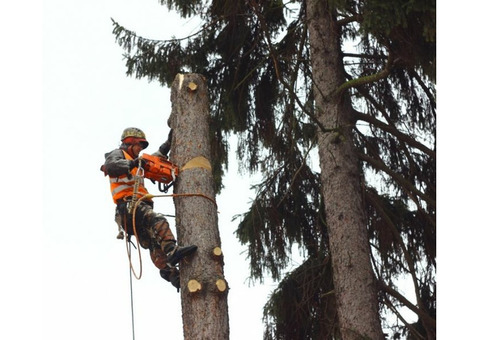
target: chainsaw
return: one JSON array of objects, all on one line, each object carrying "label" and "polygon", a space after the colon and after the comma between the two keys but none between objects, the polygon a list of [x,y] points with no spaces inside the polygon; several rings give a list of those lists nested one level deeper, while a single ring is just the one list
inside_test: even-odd
[{"label": "chainsaw", "polygon": [[173,184],[179,172],[178,166],[169,161],[165,158],[154,156],[147,154],[143,153],[141,156],[141,162],[144,169],[144,177],[158,183],[159,190],[166,193]]}]

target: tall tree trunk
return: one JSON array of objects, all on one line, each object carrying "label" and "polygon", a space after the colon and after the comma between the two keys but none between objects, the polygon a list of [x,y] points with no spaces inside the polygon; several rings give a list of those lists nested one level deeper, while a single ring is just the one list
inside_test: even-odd
[{"label": "tall tree trunk", "polygon": [[177,74],[171,89],[172,112],[168,123],[173,131],[172,137],[171,160],[180,167],[180,172],[175,187],[176,228],[179,245],[197,245],[198,249],[195,254],[180,264],[181,294],[184,335],[184,339],[224,340],[229,338],[227,295],[228,290],[223,271],[223,257],[221,252],[217,210],[215,202],[214,182],[210,165],[211,153],[209,135],[209,111],[207,85],[203,76],[196,74]]},{"label": "tall tree trunk", "polygon": [[342,340],[359,339],[383,339],[378,307],[374,276],[370,261],[366,217],[363,207],[360,183],[361,173],[353,141],[352,129],[355,122],[351,117],[351,103],[346,96],[338,95],[334,96],[335,91],[345,80],[340,43],[340,31],[336,25],[335,18],[328,5],[329,0],[307,0],[307,17],[311,50],[312,68],[314,84],[314,96],[317,108],[316,116],[323,127],[318,132],[322,188],[325,205],[334,277],[334,283]]}]

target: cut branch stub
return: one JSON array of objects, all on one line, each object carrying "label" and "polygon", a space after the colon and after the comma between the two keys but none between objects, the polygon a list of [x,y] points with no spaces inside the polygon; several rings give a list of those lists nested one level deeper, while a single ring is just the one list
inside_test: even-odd
[{"label": "cut branch stub", "polygon": [[201,291],[202,287],[201,283],[194,279],[192,279],[188,281],[187,287],[189,292],[192,293],[198,292]]},{"label": "cut branch stub", "polygon": [[217,258],[222,256],[223,254],[223,253],[220,247],[219,248],[218,246],[214,248],[212,252],[214,257]]},{"label": "cut branch stub", "polygon": [[197,87],[198,87],[196,83],[192,82],[191,82],[188,84],[187,91],[192,92],[196,91]]},{"label": "cut branch stub", "polygon": [[225,280],[223,279],[218,279],[216,282],[216,286],[219,292],[223,293],[224,292],[227,290],[227,284]]}]

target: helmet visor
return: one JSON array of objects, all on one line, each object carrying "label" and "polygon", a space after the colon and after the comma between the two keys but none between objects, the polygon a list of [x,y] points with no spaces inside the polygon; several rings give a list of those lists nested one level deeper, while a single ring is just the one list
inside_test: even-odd
[{"label": "helmet visor", "polygon": [[149,144],[147,140],[143,138],[132,137],[128,137],[123,140],[123,143],[131,145],[138,144],[139,144],[142,146],[142,150],[143,149],[147,148]]}]

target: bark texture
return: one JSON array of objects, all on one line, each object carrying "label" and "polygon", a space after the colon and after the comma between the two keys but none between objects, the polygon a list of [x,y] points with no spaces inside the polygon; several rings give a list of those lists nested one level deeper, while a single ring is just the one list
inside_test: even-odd
[{"label": "bark texture", "polygon": [[[179,195],[174,198],[176,213],[176,225],[178,244],[183,245],[198,245],[196,254],[181,262],[180,267],[181,292],[184,338],[190,340],[224,340],[229,338],[228,310],[227,301],[228,288],[221,292],[217,287],[217,282],[220,278],[225,281],[223,269],[223,257],[212,257],[212,251],[217,247],[221,247],[218,226],[218,220],[212,172],[209,167],[211,156],[209,137],[209,120],[208,91],[204,77],[197,74],[177,74],[171,88],[172,112],[168,123],[173,130],[171,153],[171,160],[180,167],[180,172],[174,187],[174,193]],[[182,196],[181,195],[199,194],[203,196]],[[188,289],[195,283],[195,288]]]},{"label": "bark texture", "polygon": [[322,126],[318,132],[322,188],[325,205],[334,277],[334,282],[342,340],[359,339],[383,339],[378,307],[374,276],[370,261],[366,217],[363,207],[360,184],[360,167],[353,142],[352,129],[355,122],[351,118],[351,104],[345,95],[332,96],[337,88],[345,81],[342,60],[339,31],[328,5],[329,0],[307,0],[307,15],[311,49],[313,79],[315,84],[314,93],[316,105],[316,115]]}]

